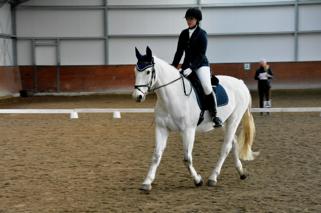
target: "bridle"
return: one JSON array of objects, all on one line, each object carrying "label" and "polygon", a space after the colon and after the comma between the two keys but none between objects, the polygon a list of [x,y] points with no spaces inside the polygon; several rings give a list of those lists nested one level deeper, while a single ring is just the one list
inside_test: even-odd
[{"label": "bridle", "polygon": [[180,74],[180,77],[177,78],[167,83],[154,88],[152,88],[153,82],[154,81],[156,80],[156,76],[154,58],[151,63],[152,64],[147,64],[147,65],[141,68],[140,68],[137,63],[136,68],[136,70],[139,72],[143,72],[147,69],[151,67],[152,67],[151,74],[152,75],[150,80],[149,83],[140,85],[135,85],[134,88],[138,90],[144,94],[145,95],[147,94],[140,89],[142,87],[146,87],[148,88],[147,92],[149,92],[157,90],[161,88],[169,85],[172,84],[177,81],[182,79],[183,86],[184,92],[185,95],[188,96],[191,94],[192,90],[192,85],[189,93],[186,92],[186,91],[184,79],[184,75]]},{"label": "bridle", "polygon": [[154,68],[155,62],[154,64],[154,59],[151,60],[153,61],[149,64],[147,64],[143,67],[139,67],[138,63],[136,66],[136,70],[139,72],[143,72],[147,69],[151,67],[152,67],[151,74],[152,75],[150,80],[149,83],[140,85],[135,85],[134,88],[138,90],[144,94],[145,95],[146,95],[145,92],[144,92],[139,88],[143,87],[147,87],[149,89],[147,90],[148,92],[152,91],[151,89],[153,82],[154,80],[155,82],[156,77],[155,66]]}]

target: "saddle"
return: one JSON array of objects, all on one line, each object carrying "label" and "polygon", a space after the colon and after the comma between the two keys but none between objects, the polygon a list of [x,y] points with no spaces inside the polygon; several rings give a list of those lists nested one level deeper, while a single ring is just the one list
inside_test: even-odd
[{"label": "saddle", "polygon": [[[194,81],[190,81],[193,88],[195,92],[198,104],[201,110],[201,111],[198,123],[197,125],[199,125],[204,119],[204,112],[209,109],[205,100],[205,95],[201,84],[199,80],[192,80]],[[211,81],[214,94],[216,97],[216,99],[217,107],[221,107],[227,105],[229,101],[228,95],[227,94],[223,86],[219,83],[219,79],[212,75],[211,77]]]}]

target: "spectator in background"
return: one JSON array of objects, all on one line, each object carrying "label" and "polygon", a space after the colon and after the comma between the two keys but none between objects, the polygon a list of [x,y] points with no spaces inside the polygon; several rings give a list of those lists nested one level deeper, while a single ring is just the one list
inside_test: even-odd
[{"label": "spectator in background", "polygon": [[[256,71],[254,79],[258,81],[258,87],[259,103],[259,107],[262,108],[267,108],[271,107],[271,95],[270,91],[271,87],[271,79],[273,78],[273,74],[271,69],[266,60],[264,59],[263,58],[260,62],[260,66]],[[263,114],[262,112],[261,115]]]}]

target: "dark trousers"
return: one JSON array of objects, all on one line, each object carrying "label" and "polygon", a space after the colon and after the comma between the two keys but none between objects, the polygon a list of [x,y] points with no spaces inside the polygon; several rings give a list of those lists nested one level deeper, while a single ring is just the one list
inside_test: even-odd
[{"label": "dark trousers", "polygon": [[263,108],[264,106],[264,101],[266,101],[270,100],[270,87],[271,89],[270,82],[267,80],[259,80],[258,83],[258,88],[259,100],[259,104],[260,108]]}]

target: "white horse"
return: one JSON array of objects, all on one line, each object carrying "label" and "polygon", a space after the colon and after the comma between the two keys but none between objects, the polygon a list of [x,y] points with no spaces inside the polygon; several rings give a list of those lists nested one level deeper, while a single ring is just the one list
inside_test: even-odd
[{"label": "white horse", "polygon": [[[195,186],[201,186],[203,183],[202,177],[198,174],[193,165],[192,154],[196,131],[205,132],[213,129],[213,124],[207,110],[204,115],[204,120],[201,124],[197,126],[201,110],[200,109],[194,92],[189,81],[181,76],[178,70],[164,61],[152,55],[151,51],[147,46],[146,53],[143,57],[136,48],[136,56],[138,60],[135,70],[135,89],[132,96],[136,101],[140,102],[144,101],[148,92],[153,91],[157,94],[157,101],[155,109],[155,129],[156,143],[150,168],[146,177],[141,187],[142,190],[149,191],[152,189],[152,184],[155,178],[156,172],[161,160],[163,152],[166,146],[168,136],[170,131],[178,131],[182,139],[184,151],[184,162],[194,180]],[[251,107],[251,97],[248,89],[242,80],[227,76],[217,76],[221,85],[225,88],[229,101],[227,105],[218,108],[218,115],[225,124],[225,131],[224,140],[218,161],[207,182],[208,186],[215,186],[223,164],[231,149],[233,150],[234,163],[241,179],[245,179],[246,175],[242,166],[240,159],[245,160],[253,160],[258,153],[252,151],[251,147],[253,142],[255,131],[255,127],[252,115],[250,111]],[[242,119],[243,127],[238,138],[236,136],[236,131]]]}]

